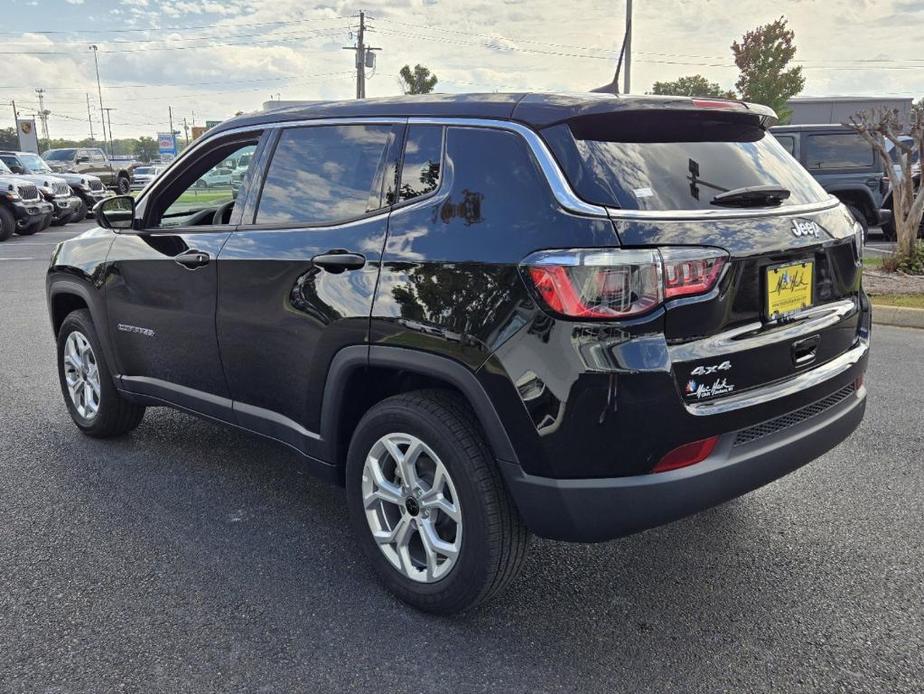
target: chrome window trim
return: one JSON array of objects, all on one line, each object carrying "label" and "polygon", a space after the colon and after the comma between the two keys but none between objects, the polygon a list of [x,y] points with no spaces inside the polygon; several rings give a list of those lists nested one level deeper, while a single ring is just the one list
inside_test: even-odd
[{"label": "chrome window trim", "polygon": [[174,160],[150,187],[146,188],[138,198],[139,204],[160,187],[160,183],[170,174],[171,170],[217,139],[240,134],[264,132],[268,130],[315,126],[380,124],[387,125],[428,125],[485,128],[502,130],[517,133],[527,142],[557,201],[566,211],[582,215],[620,220],[650,220],[669,221],[727,219],[747,219],[769,217],[787,217],[816,213],[836,208],[841,203],[834,195],[818,202],[775,208],[748,209],[628,210],[603,206],[589,203],[577,196],[545,142],[535,130],[518,122],[504,120],[460,117],[357,117],[305,119],[254,124],[219,131],[195,143]]},{"label": "chrome window trim", "polygon": [[706,209],[684,210],[630,210],[606,207],[610,217],[615,220],[641,220],[676,221],[693,220],[706,221],[714,219],[748,219],[768,217],[785,217],[798,216],[826,211],[837,207],[841,202],[835,197],[829,195],[827,199],[821,201],[797,205],[755,209]]}]

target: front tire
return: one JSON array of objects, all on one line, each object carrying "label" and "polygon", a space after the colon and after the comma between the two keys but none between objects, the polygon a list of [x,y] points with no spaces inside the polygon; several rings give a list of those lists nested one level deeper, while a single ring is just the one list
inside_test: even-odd
[{"label": "front tire", "polygon": [[3,207],[0,207],[0,242],[6,241],[13,233],[16,227],[16,220],[11,211]]},{"label": "front tire", "polygon": [[350,445],[346,471],[347,499],[351,522],[363,551],[388,589],[405,602],[424,611],[441,614],[453,614],[488,600],[503,590],[517,574],[527,551],[529,534],[520,519],[473,413],[462,400],[447,391],[425,390],[390,397],[370,409],[357,426]]},{"label": "front tire", "polygon": [[44,217],[16,230],[16,233],[21,236],[30,236],[34,234],[42,229],[42,225],[44,221]]},{"label": "front tire", "polygon": [[86,435],[97,438],[110,438],[126,433],[139,426],[146,408],[129,402],[120,396],[114,385],[111,372],[105,359],[89,310],[83,309],[70,313],[64,320],[58,334],[58,367],[60,384],[67,408],[76,425]]},{"label": "front tire", "polygon": [[117,180],[117,190],[119,194],[124,195],[128,194],[130,192],[131,182],[128,176],[120,176]]}]

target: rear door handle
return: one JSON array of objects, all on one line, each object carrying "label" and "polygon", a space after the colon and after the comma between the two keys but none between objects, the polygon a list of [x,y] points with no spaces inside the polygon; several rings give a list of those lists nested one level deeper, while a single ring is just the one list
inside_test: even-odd
[{"label": "rear door handle", "polygon": [[322,268],[332,273],[340,273],[347,270],[355,270],[364,267],[366,260],[364,256],[344,250],[337,249],[313,257],[312,262],[314,265]]},{"label": "rear door handle", "polygon": [[196,269],[207,265],[210,261],[210,257],[208,253],[196,250],[190,250],[174,257],[175,262],[189,269]]}]

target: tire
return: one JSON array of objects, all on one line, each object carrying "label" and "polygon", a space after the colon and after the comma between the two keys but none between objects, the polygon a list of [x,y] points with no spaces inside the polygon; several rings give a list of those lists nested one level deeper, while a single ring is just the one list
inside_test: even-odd
[{"label": "tire", "polygon": [[856,207],[852,205],[848,205],[847,207],[857,222],[861,225],[863,232],[863,240],[865,244],[868,237],[868,231],[869,227],[865,215]]},{"label": "tire", "polygon": [[130,193],[131,182],[129,177],[123,175],[118,177],[117,182],[117,191],[120,195],[124,195]]},{"label": "tire", "polygon": [[[473,413],[461,399],[447,391],[423,390],[390,397],[371,408],[360,421],[350,443],[346,470],[347,500],[351,523],[363,551],[387,588],[403,601],[420,610],[438,614],[453,614],[472,607],[499,594],[517,575],[528,548],[529,535],[516,510]],[[420,485],[405,483],[386,441],[396,446],[400,456],[415,448],[422,451],[412,467]],[[440,465],[444,473],[441,495],[436,495],[433,483]],[[378,543],[373,534],[373,523],[381,535],[395,537],[394,543]],[[424,535],[436,538],[428,543],[431,553],[424,547]],[[364,496],[374,503],[367,512]],[[383,493],[393,501],[379,501]]]},{"label": "tire", "polygon": [[[64,320],[58,333],[57,346],[57,357],[59,380],[65,403],[74,422],[83,433],[94,438],[110,438],[124,434],[139,426],[146,408],[129,402],[120,396],[113,383],[111,372],[107,364],[89,310],[82,309],[70,313]],[[71,347],[75,347],[83,368],[78,368],[73,357],[68,356],[76,351]],[[76,394],[72,395],[69,380],[78,384],[75,388]],[[95,365],[96,383],[92,382]],[[84,341],[88,351],[82,351]],[[82,374],[81,378],[74,378],[74,374]]]},{"label": "tire", "polygon": [[24,227],[16,229],[16,233],[21,236],[30,236],[41,230],[43,228],[43,224],[45,220],[44,217],[31,223]]},{"label": "tire", "polygon": [[0,241],[5,241],[12,236],[16,228],[16,219],[10,211],[4,207],[0,207]]},{"label": "tire", "polygon": [[57,227],[65,225],[71,221],[71,215],[66,215],[68,216],[60,217],[56,220],[51,220],[51,225]]},{"label": "tire", "polygon": [[78,199],[79,201],[77,206],[74,212],[73,219],[75,221],[82,221],[86,219],[89,215],[89,213],[86,204],[82,199]]},{"label": "tire", "polygon": [[49,228],[52,222],[52,215],[49,214],[45,216],[43,220],[39,230],[43,231],[48,228]]}]

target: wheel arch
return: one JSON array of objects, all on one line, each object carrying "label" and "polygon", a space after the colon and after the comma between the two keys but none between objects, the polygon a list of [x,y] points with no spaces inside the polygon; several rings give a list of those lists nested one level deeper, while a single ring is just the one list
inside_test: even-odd
[{"label": "wheel arch", "polygon": [[103,355],[111,366],[117,364],[109,337],[105,308],[96,291],[84,282],[71,277],[50,274],[48,278],[47,299],[50,320],[56,338],[63,322],[68,314],[76,310],[85,309],[89,311],[103,349]]},{"label": "wheel arch", "polygon": [[827,191],[835,196],[844,204],[853,206],[860,210],[866,218],[868,224],[875,225],[878,221],[878,210],[875,204],[871,191],[864,185],[859,184],[854,186],[832,188]]},{"label": "wheel arch", "polygon": [[331,362],[323,394],[320,433],[325,446],[325,459],[335,464],[342,474],[351,435],[363,414],[376,403],[392,395],[424,388],[440,387],[456,392],[473,410],[496,459],[517,463],[517,457],[510,439],[492,402],[473,371],[450,358],[400,347],[355,345],[340,350]]}]

